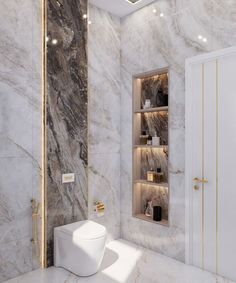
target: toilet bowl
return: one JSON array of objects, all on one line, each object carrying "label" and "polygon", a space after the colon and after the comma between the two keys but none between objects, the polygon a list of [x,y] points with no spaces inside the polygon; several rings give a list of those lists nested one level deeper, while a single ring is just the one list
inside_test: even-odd
[{"label": "toilet bowl", "polygon": [[62,267],[79,276],[89,276],[94,274],[98,271],[102,261],[104,255],[106,239],[106,235],[107,235],[105,227],[92,221],[86,220],[88,221],[81,221],[67,225],[54,228],[54,265],[57,267]]}]

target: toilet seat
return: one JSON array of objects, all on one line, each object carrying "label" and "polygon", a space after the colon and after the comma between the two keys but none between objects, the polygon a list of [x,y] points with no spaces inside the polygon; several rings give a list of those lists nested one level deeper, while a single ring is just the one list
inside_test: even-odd
[{"label": "toilet seat", "polygon": [[60,229],[60,232],[71,237],[78,239],[88,240],[92,240],[100,238],[105,236],[106,234],[106,228],[103,226],[99,224],[92,221],[86,220],[58,227],[56,229],[58,232]]}]

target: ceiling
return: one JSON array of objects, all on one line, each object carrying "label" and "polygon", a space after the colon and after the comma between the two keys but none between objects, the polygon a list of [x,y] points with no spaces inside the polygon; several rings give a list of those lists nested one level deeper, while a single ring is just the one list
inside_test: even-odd
[{"label": "ceiling", "polygon": [[129,14],[134,12],[139,9],[155,1],[156,0],[141,0],[135,4],[131,4],[126,0],[89,0],[90,3],[102,9],[107,11],[120,17],[123,17]]}]

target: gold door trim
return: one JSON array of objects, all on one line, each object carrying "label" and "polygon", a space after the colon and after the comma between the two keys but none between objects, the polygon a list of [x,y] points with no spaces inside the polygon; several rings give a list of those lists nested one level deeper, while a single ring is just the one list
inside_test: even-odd
[{"label": "gold door trim", "polygon": [[[216,225],[216,274],[220,273],[219,272],[219,63],[217,58],[216,61],[216,168],[215,166],[216,174],[216,219],[215,217]],[[202,142],[201,140],[202,146],[202,162],[201,167],[202,180],[205,180],[205,100],[204,102],[205,96],[205,66],[203,62],[202,64],[202,114]],[[202,269],[205,270],[205,182],[202,182],[202,202],[201,206],[202,214],[201,228],[202,230],[201,241]]]},{"label": "gold door trim", "polygon": [[219,67],[218,58],[216,61],[216,274],[218,274],[219,270],[219,227],[218,222],[219,210],[218,205],[219,207]]},{"label": "gold door trim", "polygon": [[[204,102],[205,96],[205,66],[203,62],[202,67],[202,173],[201,171],[202,176],[202,180],[206,179],[205,178],[205,122],[205,100]],[[201,245],[202,263],[202,269],[206,268],[205,267],[204,259],[205,255],[205,221],[204,217],[205,211],[205,198],[204,194],[205,184],[203,181],[202,186],[202,231],[202,241]]]}]

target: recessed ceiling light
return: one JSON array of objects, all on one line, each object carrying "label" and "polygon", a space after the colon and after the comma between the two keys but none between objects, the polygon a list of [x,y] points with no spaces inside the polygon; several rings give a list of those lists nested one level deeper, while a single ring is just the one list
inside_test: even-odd
[{"label": "recessed ceiling light", "polygon": [[206,43],[208,41],[206,37],[204,37],[200,34],[199,33],[198,38],[199,40],[205,42]]},{"label": "recessed ceiling light", "polygon": [[91,25],[92,23],[92,21],[90,20],[88,20],[88,25]]},{"label": "recessed ceiling light", "polygon": [[155,9],[153,9],[153,13],[157,13],[157,10]]},{"label": "recessed ceiling light", "polygon": [[136,4],[142,0],[125,0],[127,1],[131,4]]},{"label": "recessed ceiling light", "polygon": [[87,14],[84,14],[83,17],[85,19],[87,19],[88,15],[87,17]]},{"label": "recessed ceiling light", "polygon": [[58,41],[57,39],[53,39],[52,42],[53,45],[55,45],[59,42]]},{"label": "recessed ceiling light", "polygon": [[164,13],[160,13],[160,17],[164,17]]}]

